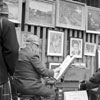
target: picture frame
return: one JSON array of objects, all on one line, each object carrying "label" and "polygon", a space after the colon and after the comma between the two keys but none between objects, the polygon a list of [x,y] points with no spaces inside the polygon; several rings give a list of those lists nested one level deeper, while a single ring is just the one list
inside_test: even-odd
[{"label": "picture frame", "polygon": [[56,31],[52,30],[48,30],[48,40],[47,51],[47,55],[50,56],[63,56],[63,50],[64,36],[64,32]]},{"label": "picture frame", "polygon": [[57,4],[56,19],[56,26],[61,27],[75,29],[81,30],[85,30],[85,4],[84,3],[80,3],[75,1],[65,0],[57,0]]},{"label": "picture frame", "polygon": [[59,62],[49,62],[49,69],[54,69],[60,66],[61,63]]},{"label": "picture frame", "polygon": [[17,38],[19,45],[20,49],[21,47],[21,27],[15,27]]},{"label": "picture frame", "polygon": [[85,90],[81,90],[83,91],[72,91],[64,92],[64,100],[88,100],[88,98],[87,91]]},{"label": "picture frame", "polygon": [[26,8],[25,23],[28,24],[35,25],[49,27],[54,27],[55,25],[55,2],[54,1],[50,1],[38,0],[26,0]]},{"label": "picture frame", "polygon": [[88,33],[92,33],[95,34],[93,33],[100,34],[100,9],[95,7],[87,6],[86,7],[86,32]]},{"label": "picture frame", "polygon": [[75,56],[77,58],[82,58],[82,44],[83,40],[78,38],[70,38],[70,56]]},{"label": "picture frame", "polygon": [[4,0],[5,4],[6,2],[8,6],[9,15],[8,13],[8,19],[13,22],[16,23],[21,23],[22,11],[22,0]]},{"label": "picture frame", "polygon": [[96,54],[96,47],[97,47],[95,43],[93,43],[85,42],[84,51],[84,55],[91,56],[95,56]]}]

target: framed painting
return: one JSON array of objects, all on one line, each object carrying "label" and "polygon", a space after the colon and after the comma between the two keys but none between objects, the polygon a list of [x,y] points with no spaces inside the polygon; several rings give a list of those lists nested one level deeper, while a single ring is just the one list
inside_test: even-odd
[{"label": "framed painting", "polygon": [[82,39],[76,38],[70,38],[70,56],[75,56],[77,58],[82,58]]},{"label": "framed painting", "polygon": [[41,26],[54,27],[55,25],[55,2],[54,1],[50,1],[38,0],[26,0],[26,16],[25,20],[27,24],[37,25]]},{"label": "framed painting", "polygon": [[49,30],[48,33],[48,40],[47,53],[48,56],[63,56],[63,48],[64,36],[64,32],[57,31]]},{"label": "framed painting", "polygon": [[49,69],[54,69],[60,66],[61,63],[57,62],[49,62]]},{"label": "framed painting", "polygon": [[64,100],[88,100],[88,98],[87,91],[85,90],[81,91],[72,91],[64,92]]},{"label": "framed painting", "polygon": [[85,30],[85,4],[73,1],[63,0],[57,0],[57,4],[56,19],[56,26],[61,27],[75,29],[81,30]]},{"label": "framed painting", "polygon": [[87,6],[86,9],[86,32],[91,33],[95,33],[100,34],[100,9],[99,8]]},{"label": "framed painting", "polygon": [[95,56],[96,52],[96,47],[97,47],[95,43],[93,43],[85,42],[84,53],[84,55],[91,56]]},{"label": "framed painting", "polygon": [[22,11],[22,0],[4,0],[4,2],[6,2],[8,6],[8,12],[9,10],[8,18],[9,20],[15,23],[21,23]]}]

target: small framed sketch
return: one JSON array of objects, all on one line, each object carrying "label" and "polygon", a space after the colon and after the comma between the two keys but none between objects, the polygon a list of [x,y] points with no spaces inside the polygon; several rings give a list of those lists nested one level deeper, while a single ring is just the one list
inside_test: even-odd
[{"label": "small framed sketch", "polygon": [[49,69],[54,69],[60,66],[61,63],[57,62],[49,62]]},{"label": "small framed sketch", "polygon": [[91,56],[95,56],[96,52],[96,45],[97,44],[93,43],[86,42],[85,44],[84,51],[84,55]]},{"label": "small framed sketch", "polygon": [[86,17],[87,15],[86,20],[86,32],[91,33],[95,33],[100,34],[100,9],[99,8],[87,6],[86,9]]},{"label": "small framed sketch", "polygon": [[84,90],[82,91],[72,91],[64,92],[64,100],[88,100],[88,96],[86,91]]},{"label": "small framed sketch", "polygon": [[41,26],[54,27],[55,25],[55,2],[53,1],[37,0],[26,0],[26,16],[25,20],[27,24],[37,25]]},{"label": "small framed sketch", "polygon": [[82,58],[82,39],[76,38],[70,38],[70,56],[75,56],[77,58]]},{"label": "small framed sketch", "polygon": [[8,19],[13,22],[16,23],[21,23],[22,11],[22,0],[4,0],[4,2],[6,2],[8,6],[9,16],[8,14]]},{"label": "small framed sketch", "polygon": [[85,4],[74,1],[69,0],[71,1],[65,0],[57,0],[57,7],[56,16],[57,14],[56,19],[56,26],[61,27],[75,29],[81,30],[85,30]]},{"label": "small framed sketch", "polygon": [[64,32],[57,31],[49,30],[48,33],[48,40],[47,53],[48,56],[63,56],[63,48],[64,36]]}]

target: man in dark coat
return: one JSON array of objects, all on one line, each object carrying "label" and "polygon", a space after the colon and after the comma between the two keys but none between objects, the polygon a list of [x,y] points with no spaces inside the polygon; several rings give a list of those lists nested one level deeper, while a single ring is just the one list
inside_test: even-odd
[{"label": "man in dark coat", "polygon": [[[89,90],[88,92],[88,94],[92,96],[92,100],[96,100],[97,97],[97,94],[99,95],[99,99],[100,99],[100,69],[98,69],[90,78],[89,80],[84,81],[80,84],[80,90]],[[91,89],[94,89],[94,90]],[[94,91],[94,90],[96,90]],[[91,90],[91,91],[90,90]]]},{"label": "man in dark coat", "polygon": [[41,78],[44,77],[52,77],[55,75],[53,74],[57,72],[61,69],[57,68],[59,69],[56,68],[55,70],[51,70],[44,67],[41,62],[39,54],[39,45],[40,45],[39,41],[39,37],[38,37],[35,35],[30,35],[28,34],[26,41],[26,47],[21,49],[19,53],[18,63],[17,64],[15,70],[14,77],[16,85],[15,86],[17,87],[17,91],[20,93],[30,95],[36,95],[41,96],[46,98],[46,100],[55,100],[55,98],[56,94],[54,90],[47,87],[43,84],[42,85]]},{"label": "man in dark coat", "polygon": [[[4,86],[8,81],[8,76],[10,75],[12,76],[14,72],[16,61],[17,63],[18,55],[19,45],[17,39],[15,28],[13,23],[7,20],[8,19],[3,17],[7,15],[8,17],[8,12],[5,12],[6,9],[3,2],[1,0],[0,3],[0,92],[1,92]],[[0,95],[2,95],[2,93],[0,93]],[[1,100],[2,100],[4,99],[0,99]],[[1,4],[2,2],[2,6]],[[1,98],[1,96],[0,97]]]}]

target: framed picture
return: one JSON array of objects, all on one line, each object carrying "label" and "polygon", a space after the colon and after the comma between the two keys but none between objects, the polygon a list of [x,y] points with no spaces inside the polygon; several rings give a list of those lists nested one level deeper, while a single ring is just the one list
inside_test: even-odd
[{"label": "framed picture", "polygon": [[21,19],[22,15],[21,16],[22,12],[22,0],[4,0],[4,2],[6,2],[8,6],[9,16],[8,14],[8,19],[11,21],[15,23],[21,23]]},{"label": "framed picture", "polygon": [[86,90],[82,90],[84,91],[72,91],[64,92],[64,100],[88,100],[88,96]]},{"label": "framed picture", "polygon": [[85,44],[84,51],[84,55],[93,56],[95,56],[96,52],[96,45],[97,44],[93,43],[86,42]]},{"label": "framed picture", "polygon": [[85,4],[73,1],[63,0],[57,0],[57,9],[56,16],[57,14],[56,19],[56,26],[61,27],[75,29],[81,30],[85,30]]},{"label": "framed picture", "polygon": [[50,1],[38,0],[26,0],[26,23],[29,24],[43,26],[52,27],[56,26],[54,25],[55,23],[55,5],[54,1]]},{"label": "framed picture", "polygon": [[70,56],[75,56],[77,58],[82,58],[82,39],[76,38],[70,38]]},{"label": "framed picture", "polygon": [[100,9],[99,8],[87,6],[86,9],[87,7],[86,11],[87,15],[86,20],[87,24],[86,22],[86,32],[93,33],[95,33],[100,34]]},{"label": "framed picture", "polygon": [[20,48],[21,46],[21,27],[15,27],[17,36],[18,41],[19,45]]},{"label": "framed picture", "polygon": [[47,51],[47,55],[52,56],[63,56],[63,48],[64,36],[64,32],[57,31],[49,30],[48,33],[48,42]]},{"label": "framed picture", "polygon": [[61,63],[57,62],[49,62],[49,69],[54,69],[60,66]]}]

